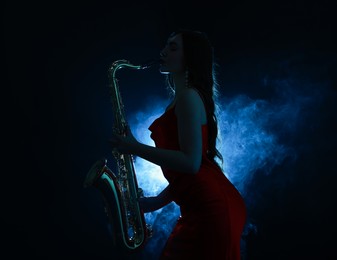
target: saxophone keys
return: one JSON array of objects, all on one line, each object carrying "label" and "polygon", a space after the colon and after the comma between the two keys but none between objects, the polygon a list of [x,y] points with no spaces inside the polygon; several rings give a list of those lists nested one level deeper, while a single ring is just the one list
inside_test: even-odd
[{"label": "saxophone keys", "polygon": [[148,224],[146,224],[147,236],[149,238],[151,238],[153,235],[153,230],[152,225]]}]

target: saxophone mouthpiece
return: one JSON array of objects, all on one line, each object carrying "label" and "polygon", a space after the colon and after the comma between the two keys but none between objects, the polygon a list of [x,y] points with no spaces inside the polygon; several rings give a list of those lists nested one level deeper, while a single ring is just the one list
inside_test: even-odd
[{"label": "saxophone mouthpiece", "polygon": [[141,67],[141,69],[146,69],[154,65],[159,64],[161,63],[161,59],[153,59],[149,60],[140,65]]}]

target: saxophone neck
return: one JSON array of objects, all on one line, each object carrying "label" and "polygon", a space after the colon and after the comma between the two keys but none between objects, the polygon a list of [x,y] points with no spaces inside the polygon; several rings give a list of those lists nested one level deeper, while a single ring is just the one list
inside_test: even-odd
[{"label": "saxophone neck", "polygon": [[154,65],[160,64],[161,63],[161,59],[153,59],[149,60],[145,62],[140,65],[141,67],[141,69],[146,69],[152,67]]},{"label": "saxophone neck", "polygon": [[130,62],[130,61],[122,59],[123,60],[118,60],[114,61],[109,69],[109,74],[114,77],[117,70],[124,68],[137,69],[146,69],[152,67],[152,66],[160,63],[162,61],[159,59],[152,59],[145,62],[139,65],[135,65]]}]

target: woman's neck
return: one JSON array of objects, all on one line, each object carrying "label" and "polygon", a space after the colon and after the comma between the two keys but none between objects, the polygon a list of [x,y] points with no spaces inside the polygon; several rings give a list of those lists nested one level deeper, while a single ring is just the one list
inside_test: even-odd
[{"label": "woman's neck", "polygon": [[183,90],[187,88],[185,74],[184,72],[180,73],[176,73],[172,74],[172,76],[175,88],[175,99],[174,97],[175,101],[179,96]]}]

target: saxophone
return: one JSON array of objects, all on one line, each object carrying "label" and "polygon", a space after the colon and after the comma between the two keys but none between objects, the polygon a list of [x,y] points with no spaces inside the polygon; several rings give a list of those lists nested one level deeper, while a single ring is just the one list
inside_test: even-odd
[{"label": "saxophone", "polygon": [[[95,162],[90,169],[84,181],[84,187],[94,187],[100,191],[103,197],[106,213],[113,230],[112,235],[113,245],[123,250],[134,252],[135,250],[143,247],[148,239],[152,236],[152,229],[150,225],[146,224],[144,214],[139,205],[138,199],[143,196],[143,191],[138,187],[133,158],[132,155],[120,153],[112,150],[112,154],[115,159],[117,167],[117,174],[111,171],[107,165],[107,159],[103,158]],[[116,60],[108,70],[109,82],[109,86],[114,115],[114,122],[113,131],[121,135],[126,136],[128,126],[120,93],[117,79],[115,75],[118,70],[123,68],[138,69],[145,69],[155,64],[159,63],[159,60],[153,60],[141,65],[134,65],[126,60]]]}]

